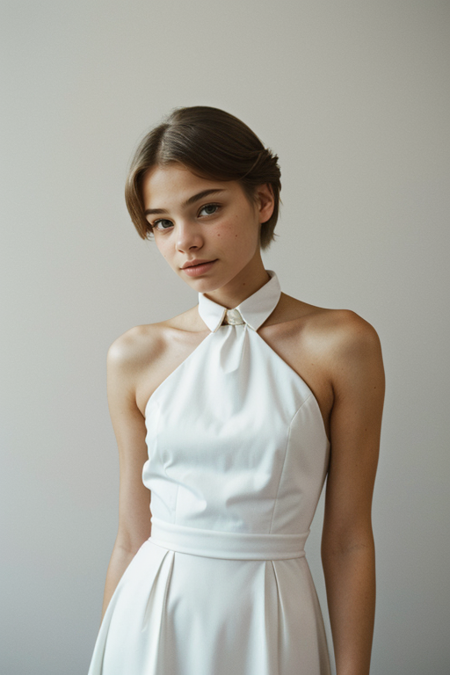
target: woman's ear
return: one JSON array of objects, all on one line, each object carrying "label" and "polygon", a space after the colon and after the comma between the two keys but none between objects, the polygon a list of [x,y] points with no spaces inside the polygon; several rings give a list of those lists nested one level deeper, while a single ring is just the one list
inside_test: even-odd
[{"label": "woman's ear", "polygon": [[255,197],[257,202],[260,220],[260,224],[267,222],[273,214],[275,204],[274,203],[274,198],[272,186],[269,184],[264,184],[256,187]]}]

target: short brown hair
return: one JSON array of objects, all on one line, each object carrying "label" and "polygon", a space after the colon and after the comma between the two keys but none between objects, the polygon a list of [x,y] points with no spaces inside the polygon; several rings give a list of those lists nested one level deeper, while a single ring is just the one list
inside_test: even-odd
[{"label": "short brown hair", "polygon": [[254,201],[257,185],[270,184],[274,198],[274,210],[271,218],[261,225],[260,245],[263,250],[268,247],[275,237],[274,231],[279,213],[281,184],[278,157],[265,147],[253,131],[239,119],[223,110],[206,106],[176,108],[165,120],[146,134],[136,150],[128,173],[125,191],[126,206],[139,235],[144,239],[151,238],[151,228],[145,216],[142,192],[142,183],[145,172],[156,166],[165,166],[171,163],[180,163],[201,177],[215,180],[238,181],[249,199]]}]

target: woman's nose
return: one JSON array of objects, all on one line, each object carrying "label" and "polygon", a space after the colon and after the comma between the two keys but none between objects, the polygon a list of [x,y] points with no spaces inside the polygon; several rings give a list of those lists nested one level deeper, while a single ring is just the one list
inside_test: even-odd
[{"label": "woman's nose", "polygon": [[197,248],[201,247],[202,243],[202,238],[196,224],[193,223],[186,220],[187,221],[181,221],[177,223],[177,246],[179,251],[186,251],[194,246]]}]

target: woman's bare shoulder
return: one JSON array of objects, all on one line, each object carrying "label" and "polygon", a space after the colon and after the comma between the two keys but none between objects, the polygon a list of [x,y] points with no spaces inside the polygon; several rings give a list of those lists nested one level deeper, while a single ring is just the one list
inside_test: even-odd
[{"label": "woman's bare shoulder", "polygon": [[198,314],[194,307],[176,316],[159,322],[138,325],[127,330],[113,341],[108,350],[107,359],[109,364],[120,368],[125,367],[129,369],[140,368],[147,364],[151,361],[160,357],[169,343],[173,342],[179,334],[197,332],[202,327],[198,323]]},{"label": "woman's bare shoulder", "polygon": [[351,364],[352,368],[365,367],[365,363],[369,361],[381,363],[381,345],[377,331],[367,320],[351,309],[333,309],[310,304],[289,296],[284,296],[279,320],[283,322],[279,327],[279,333],[290,341],[290,345],[297,345],[302,356],[306,354],[311,361],[319,364],[327,380],[332,381]]},{"label": "woman's bare shoulder", "polygon": [[353,310],[347,309],[324,309],[314,316],[314,321],[311,321],[311,329],[319,332],[337,347],[348,349],[354,349],[361,345],[380,342],[378,335],[373,325]]},{"label": "woman's bare shoulder", "polygon": [[377,339],[378,335],[374,327],[368,321],[351,309],[337,309],[318,306],[304,302],[285,294],[283,310],[288,319],[296,320],[301,325],[301,329],[315,338],[327,339],[336,344],[340,342],[354,345],[364,341]]}]

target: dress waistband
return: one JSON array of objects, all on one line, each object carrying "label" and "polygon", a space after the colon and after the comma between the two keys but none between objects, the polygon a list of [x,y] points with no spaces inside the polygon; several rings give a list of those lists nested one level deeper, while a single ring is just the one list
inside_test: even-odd
[{"label": "dress waistband", "polygon": [[208,530],[170,523],[152,516],[151,520],[152,524],[150,541],[157,545],[174,551],[207,557],[226,559],[247,560],[273,560],[299,558],[305,556],[304,545],[309,533],[303,534],[263,534]]}]

